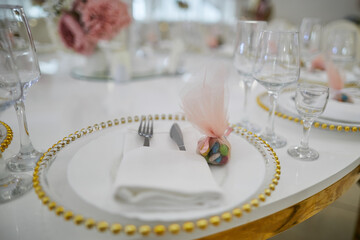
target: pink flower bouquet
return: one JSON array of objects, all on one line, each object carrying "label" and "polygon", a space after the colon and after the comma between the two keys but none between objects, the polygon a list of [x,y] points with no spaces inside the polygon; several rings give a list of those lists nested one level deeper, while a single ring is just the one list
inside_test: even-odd
[{"label": "pink flower bouquet", "polygon": [[131,18],[128,13],[126,3],[119,0],[75,0],[72,5],[72,8],[68,11],[63,11],[58,24],[58,29],[60,37],[65,46],[81,54],[88,55],[92,54],[99,40],[110,40],[116,36],[121,30],[130,24]]}]

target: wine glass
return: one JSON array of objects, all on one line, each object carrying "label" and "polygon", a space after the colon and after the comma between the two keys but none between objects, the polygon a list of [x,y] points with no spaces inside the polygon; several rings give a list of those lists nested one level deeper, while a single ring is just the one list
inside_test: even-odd
[{"label": "wine glass", "polygon": [[279,148],[286,145],[286,138],[279,136],[274,133],[274,118],[278,97],[281,90],[285,87],[298,81],[300,69],[299,51],[299,36],[298,32],[288,31],[287,32],[281,31],[262,31],[259,44],[255,59],[256,59],[253,70],[253,76],[257,82],[258,82],[267,89],[271,103],[271,108],[269,111],[269,118],[265,130],[261,135],[262,138],[270,144],[272,148]]},{"label": "wine glass", "polygon": [[325,51],[325,55],[327,59],[333,61],[337,66],[342,68],[349,64],[353,64],[356,58],[357,50],[357,32],[351,29],[341,28],[335,28],[329,31],[328,37],[326,41]]},{"label": "wine glass", "polygon": [[259,41],[260,33],[267,27],[267,23],[264,21],[237,21],[237,35],[235,45],[235,49],[233,62],[236,69],[240,76],[243,83],[244,89],[244,97],[242,117],[238,125],[248,130],[256,133],[260,132],[261,128],[255,124],[250,122],[249,120],[247,108],[250,91],[253,84],[254,80],[252,76],[252,70],[254,62],[254,58]]},{"label": "wine glass", "polygon": [[358,41],[357,37],[358,33],[352,29],[337,27],[329,31],[328,37],[326,41],[325,48],[325,55],[327,63],[329,69],[333,68],[338,70],[341,79],[336,78],[332,78],[328,77],[329,81],[329,85],[331,89],[331,98],[342,98],[342,96],[346,96],[346,98],[356,97],[359,93],[359,89],[355,88],[344,88],[338,87],[342,85],[346,82],[346,78],[354,73],[352,70],[356,64],[357,48]]},{"label": "wine glass", "polygon": [[300,28],[300,41],[301,59],[304,61],[306,69],[310,69],[311,67],[311,62],[317,54],[318,55],[321,51],[321,42],[322,28],[320,19],[314,18],[304,18],[301,23]]},{"label": "wine glass", "polygon": [[[0,112],[1,112],[21,98],[22,94],[22,90],[21,85],[15,64],[14,63],[14,59],[9,47],[11,34],[4,26],[3,22],[0,21]],[[32,186],[32,179],[30,175],[24,174],[13,174],[8,170],[4,159],[0,151],[0,204],[14,199],[26,193]],[[11,134],[5,124],[1,123],[1,125],[5,127],[5,132],[0,133],[2,139],[6,138],[7,134]]]},{"label": "wine glass", "polygon": [[315,160],[319,157],[319,153],[315,150],[309,147],[309,135],[312,124],[314,120],[322,114],[327,104],[329,96],[329,88],[325,86],[321,85],[311,84],[306,83],[302,83],[298,85],[296,90],[295,101],[296,108],[303,120],[303,135],[300,142],[299,146],[292,147],[287,150],[288,154],[293,157],[297,159],[310,161]]},{"label": "wine glass", "polygon": [[20,149],[18,154],[9,159],[8,166],[11,171],[29,171],[33,169],[37,161],[42,154],[36,150],[34,148],[31,142],[27,125],[24,102],[27,91],[40,77],[40,71],[33,41],[28,22],[23,9],[21,6],[7,5],[0,5],[0,19],[3,21],[11,36],[10,49],[12,51],[14,58],[14,62],[17,68],[23,90],[23,94],[21,98],[15,102],[15,108],[18,118],[20,137]]}]

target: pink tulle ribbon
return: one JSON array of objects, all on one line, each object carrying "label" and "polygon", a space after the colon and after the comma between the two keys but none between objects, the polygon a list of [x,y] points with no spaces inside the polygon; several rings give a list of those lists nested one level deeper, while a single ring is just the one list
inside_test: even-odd
[{"label": "pink tulle ribbon", "polygon": [[222,165],[228,162],[230,155],[231,146],[226,137],[231,133],[232,129],[228,126],[227,107],[225,99],[225,80],[227,77],[227,71],[222,67],[217,69],[213,75],[205,71],[203,81],[192,86],[182,97],[182,105],[186,118],[206,136],[198,140],[197,152],[205,158],[209,164]]},{"label": "pink tulle ribbon", "polygon": [[338,91],[341,90],[344,86],[344,80],[341,75],[338,68],[335,65],[331,60],[325,61],[323,55],[319,55],[312,61],[311,66],[312,69],[326,70],[329,86],[330,88]]},{"label": "pink tulle ribbon", "polygon": [[326,70],[327,77],[329,86],[333,91],[333,96],[332,98],[338,101],[345,102],[353,103],[353,99],[349,96],[340,90],[344,89],[344,85],[345,79],[344,79],[336,65],[331,60],[325,61],[323,55],[319,55],[312,61],[311,66],[312,69]]},{"label": "pink tulle ribbon", "polygon": [[320,54],[318,55],[312,60],[311,65],[311,69],[313,70],[317,69],[321,70],[325,70],[326,69],[325,65],[325,61],[323,55]]},{"label": "pink tulle ribbon", "polygon": [[332,61],[329,61],[326,65],[326,71],[330,88],[335,89],[333,90],[339,91],[344,88],[344,80],[341,75],[339,70],[338,69]]}]

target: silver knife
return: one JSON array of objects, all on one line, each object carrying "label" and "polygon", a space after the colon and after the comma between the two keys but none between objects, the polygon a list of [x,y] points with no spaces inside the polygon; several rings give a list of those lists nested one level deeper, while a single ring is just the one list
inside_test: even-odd
[{"label": "silver knife", "polygon": [[178,124],[176,123],[174,123],[171,128],[170,131],[170,137],[174,140],[181,151],[185,151],[186,150],[184,145],[183,136],[180,128]]}]

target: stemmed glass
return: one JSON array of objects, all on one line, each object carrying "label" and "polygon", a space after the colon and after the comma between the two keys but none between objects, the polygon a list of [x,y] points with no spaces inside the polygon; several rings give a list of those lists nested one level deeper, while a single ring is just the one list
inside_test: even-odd
[{"label": "stemmed glass", "polygon": [[33,41],[28,22],[23,9],[21,6],[7,5],[0,5],[0,18],[4,23],[11,37],[10,49],[14,57],[14,62],[17,68],[23,90],[23,94],[21,98],[15,102],[15,109],[18,117],[20,137],[20,149],[18,154],[10,158],[8,164],[9,169],[13,171],[30,171],[35,167],[36,161],[40,158],[41,153],[35,150],[31,142],[27,125],[24,101],[27,90],[40,78],[40,71]]},{"label": "stemmed glass", "polygon": [[249,120],[247,108],[250,91],[253,84],[254,80],[252,76],[252,70],[254,62],[256,52],[259,41],[260,33],[267,28],[267,24],[265,21],[237,21],[237,35],[235,45],[235,49],[233,62],[236,69],[240,75],[243,83],[244,89],[244,98],[243,107],[242,118],[238,124],[248,130],[256,133],[260,132],[261,128],[255,124],[250,122]]},{"label": "stemmed glass", "polygon": [[301,23],[300,28],[300,42],[301,58],[304,62],[307,70],[308,69],[309,70],[311,66],[311,62],[317,54],[318,55],[321,51],[321,40],[322,30],[321,23],[320,19],[314,18],[304,18]]},{"label": "stemmed glass", "polygon": [[263,86],[267,89],[271,103],[271,108],[269,112],[269,118],[265,130],[261,135],[262,138],[270,144],[272,148],[279,148],[286,145],[286,138],[279,136],[274,133],[274,119],[278,96],[281,90],[285,87],[298,81],[300,69],[299,51],[299,36],[298,32],[263,31],[261,35],[253,71],[253,77]]},{"label": "stemmed glass", "polygon": [[296,108],[303,120],[303,135],[300,142],[299,146],[292,147],[288,149],[289,155],[297,159],[310,161],[315,160],[319,157],[319,153],[315,150],[309,147],[309,136],[310,130],[314,120],[322,114],[327,104],[329,96],[329,88],[325,86],[305,83],[300,83],[296,89],[295,102]]},{"label": "stemmed glass", "polygon": [[[10,39],[11,35],[4,26],[3,22],[0,21],[0,111],[3,111],[22,97],[22,89],[12,53],[10,50]],[[30,175],[24,174],[12,174],[8,169],[1,153],[0,154],[0,203],[7,202],[20,196],[27,192],[32,186],[32,179]],[[7,134],[1,131],[1,135],[5,135]]]},{"label": "stemmed glass", "polygon": [[329,69],[334,68],[338,70],[340,75],[340,79],[336,78],[329,78],[329,86],[332,88],[331,95],[337,96],[336,95],[345,93],[354,96],[358,95],[359,90],[355,88],[343,89],[340,87],[345,83],[346,79],[346,71],[352,69],[356,63],[357,49],[357,32],[351,29],[341,28],[338,27],[330,30],[325,46],[325,55],[326,59]]},{"label": "stemmed glass", "polygon": [[331,30],[326,41],[325,50],[325,55],[327,59],[332,61],[338,67],[342,70],[349,65],[353,64],[355,61],[357,53],[357,34],[354,30],[342,28],[336,28]]}]

